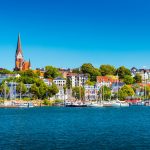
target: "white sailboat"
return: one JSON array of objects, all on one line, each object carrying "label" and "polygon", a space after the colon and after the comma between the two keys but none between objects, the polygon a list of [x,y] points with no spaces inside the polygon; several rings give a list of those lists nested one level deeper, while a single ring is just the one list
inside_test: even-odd
[{"label": "white sailboat", "polygon": [[116,102],[115,100],[112,104],[112,107],[129,107],[129,103],[128,103],[124,101],[120,101],[118,98],[118,93],[119,89],[118,82],[118,73],[117,75],[117,97]]}]

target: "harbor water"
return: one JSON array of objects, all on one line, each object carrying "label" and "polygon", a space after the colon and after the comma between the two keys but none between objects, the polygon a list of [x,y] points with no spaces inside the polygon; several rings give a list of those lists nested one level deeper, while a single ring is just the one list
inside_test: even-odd
[{"label": "harbor water", "polygon": [[135,107],[119,108],[75,108],[53,107],[29,108],[16,108],[0,109],[0,149],[9,150],[58,150],[85,150],[124,149],[130,150],[137,149],[150,149],[150,107],[139,106]]}]

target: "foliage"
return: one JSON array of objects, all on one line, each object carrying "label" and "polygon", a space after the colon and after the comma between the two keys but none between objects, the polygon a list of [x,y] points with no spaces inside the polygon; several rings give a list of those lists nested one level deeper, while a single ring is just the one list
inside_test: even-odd
[{"label": "foliage", "polygon": [[53,102],[58,103],[63,103],[64,101],[65,100],[57,99]]},{"label": "foliage", "polygon": [[102,76],[111,75],[115,75],[116,71],[115,67],[110,65],[101,65],[100,68],[100,72]]},{"label": "foliage", "polygon": [[46,78],[50,78],[53,79],[61,75],[60,74],[60,73],[57,68],[56,68],[52,66],[46,66],[45,69],[44,77]]},{"label": "foliage", "polygon": [[[0,85],[0,92],[2,95],[7,97],[7,96],[9,92],[9,88],[6,83],[4,83]],[[6,94],[6,95],[5,96],[5,94]]]},{"label": "foliage", "polygon": [[48,106],[52,106],[53,102],[49,100],[45,99],[43,102],[43,104]]},{"label": "foliage", "polygon": [[124,85],[119,91],[118,94],[119,100],[125,100],[125,98],[127,98],[129,96],[134,96],[134,94],[135,94],[133,89],[131,89],[133,88],[128,85]]},{"label": "foliage", "polygon": [[23,85],[25,84],[21,82],[17,84],[19,85],[16,86],[16,90],[18,93],[25,94],[27,91],[27,89],[25,85]]},{"label": "foliage", "polygon": [[134,78],[136,84],[137,83],[142,83],[142,76],[141,75],[137,73]]},{"label": "foliage", "polygon": [[123,66],[122,66],[118,68],[116,72],[116,75],[117,73],[120,79],[125,79],[123,78],[127,75],[131,76],[131,74],[130,70],[126,68]]},{"label": "foliage", "polygon": [[1,69],[0,72],[0,74],[13,74],[13,72],[6,69]]},{"label": "foliage", "polygon": [[48,87],[44,82],[43,84],[42,84],[38,87],[39,89],[39,93],[38,98],[41,99],[45,99],[47,97]]},{"label": "foliage", "polygon": [[55,95],[59,92],[59,90],[55,84],[53,83],[51,87],[48,88],[48,93],[47,93],[49,97],[51,97]]},{"label": "foliage", "polygon": [[95,68],[92,64],[88,63],[86,63],[82,65],[81,68],[82,73],[87,74],[89,74],[91,82],[92,81],[96,81],[96,77],[100,75],[101,75],[99,71],[99,69]]},{"label": "foliage", "polygon": [[32,95],[32,97],[36,99],[37,97],[38,99],[39,93],[39,89],[35,83],[31,86],[30,90],[29,90]]},{"label": "foliage", "polygon": [[84,100],[85,90],[83,87],[74,87],[72,90],[72,96],[79,100]]},{"label": "foliage", "polygon": [[110,88],[106,86],[102,86],[100,90],[99,89],[99,94],[100,94],[102,99],[106,100],[110,99],[111,95],[111,89]]},{"label": "foliage", "polygon": [[132,84],[133,84],[134,80],[132,76],[126,75],[125,75],[123,80],[125,84],[129,85]]},{"label": "foliage", "polygon": [[72,71],[72,73],[81,73],[81,72],[80,68],[74,68]]},{"label": "foliage", "polygon": [[94,80],[93,82],[89,80],[87,80],[85,84],[93,86],[94,84],[95,86],[95,84]]},{"label": "foliage", "polygon": [[21,76],[28,77],[37,78],[38,76],[38,74],[34,73],[33,70],[30,69],[26,71],[21,71],[20,74]]}]

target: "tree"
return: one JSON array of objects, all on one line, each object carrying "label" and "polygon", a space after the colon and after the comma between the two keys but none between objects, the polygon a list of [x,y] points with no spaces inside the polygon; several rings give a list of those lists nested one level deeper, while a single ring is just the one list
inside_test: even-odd
[{"label": "tree", "polygon": [[93,86],[95,85],[95,82],[93,82],[89,80],[87,80],[85,84]]},{"label": "tree", "polygon": [[48,87],[44,82],[43,84],[42,84],[38,87],[39,89],[39,97],[38,95],[39,99],[45,99],[47,97]]},{"label": "tree", "polygon": [[9,70],[5,69],[0,69],[0,74],[13,74],[13,72]]},{"label": "tree", "polygon": [[100,70],[96,68],[95,69],[93,65],[89,63],[86,63],[82,65],[81,68],[81,72],[85,74],[89,74],[90,80],[92,81],[96,81],[96,77],[100,75],[101,75],[99,71]]},{"label": "tree", "polygon": [[142,83],[142,76],[141,75],[137,73],[134,78],[136,84],[137,83]]},{"label": "tree", "polygon": [[2,96],[4,96],[5,99],[9,93],[9,88],[5,82],[4,83],[0,85],[0,92]]},{"label": "tree", "polygon": [[26,71],[22,71],[20,72],[21,76],[28,77],[37,78],[39,76],[37,74],[33,72],[34,71],[30,69]]},{"label": "tree", "polygon": [[25,85],[23,85],[25,84],[21,82],[17,84],[19,85],[16,86],[16,90],[18,93],[25,94],[27,91],[27,89]]},{"label": "tree", "polygon": [[79,100],[84,100],[85,90],[83,87],[74,87],[72,90],[72,96]]},{"label": "tree", "polygon": [[131,89],[133,88],[128,85],[124,85],[119,91],[118,94],[119,100],[125,100],[125,98],[127,98],[129,96],[134,96],[135,94],[133,89]]},{"label": "tree", "polygon": [[100,72],[102,76],[111,75],[115,75],[116,71],[115,67],[110,65],[101,65],[100,68]]},{"label": "tree", "polygon": [[123,80],[125,84],[126,83],[128,85],[133,84],[134,80],[132,76],[126,75],[125,75]]},{"label": "tree", "polygon": [[61,75],[57,68],[56,68],[52,66],[46,66],[45,69],[44,77],[46,78],[50,78],[53,79]]},{"label": "tree", "polygon": [[123,66],[119,67],[116,71],[116,75],[117,73],[120,79],[124,79],[125,75],[127,75],[131,76],[131,74],[130,70],[126,68]]},{"label": "tree", "polygon": [[102,86],[99,91],[99,93],[104,100],[106,100],[110,99],[111,95],[111,89],[110,88],[106,86]]},{"label": "tree", "polygon": [[30,90],[29,90],[32,95],[33,98],[38,98],[39,96],[39,89],[36,85],[35,83],[31,86]]},{"label": "tree", "polygon": [[48,89],[48,96],[51,97],[55,95],[59,92],[59,90],[56,85],[56,84],[53,83],[52,86],[51,85]]}]

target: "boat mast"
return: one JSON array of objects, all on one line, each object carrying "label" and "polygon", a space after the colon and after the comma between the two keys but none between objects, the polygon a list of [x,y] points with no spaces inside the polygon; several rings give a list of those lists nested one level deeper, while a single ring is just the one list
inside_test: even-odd
[{"label": "boat mast", "polygon": [[118,86],[119,88],[118,83],[118,72],[117,75],[117,101],[118,99],[118,93],[119,91]]}]

